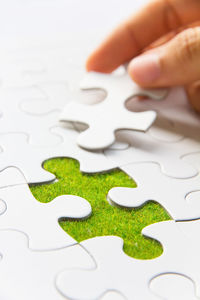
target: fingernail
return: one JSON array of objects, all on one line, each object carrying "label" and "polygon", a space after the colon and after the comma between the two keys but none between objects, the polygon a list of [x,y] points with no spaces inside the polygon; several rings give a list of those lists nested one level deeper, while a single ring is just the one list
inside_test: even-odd
[{"label": "fingernail", "polygon": [[152,54],[145,54],[147,55],[142,55],[132,60],[129,66],[129,72],[132,78],[137,82],[143,84],[149,84],[155,82],[160,77],[161,73],[160,63],[158,55]]}]

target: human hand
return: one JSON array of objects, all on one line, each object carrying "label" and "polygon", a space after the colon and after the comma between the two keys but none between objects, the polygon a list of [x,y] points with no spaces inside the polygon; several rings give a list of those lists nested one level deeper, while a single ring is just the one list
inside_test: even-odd
[{"label": "human hand", "polygon": [[200,112],[200,0],[153,0],[136,14],[117,27],[89,58],[86,65],[87,70],[107,73],[111,72],[119,66],[124,63],[131,60],[128,67],[128,71],[133,80],[143,87],[165,87],[177,85],[184,85],[190,101],[195,110]]}]

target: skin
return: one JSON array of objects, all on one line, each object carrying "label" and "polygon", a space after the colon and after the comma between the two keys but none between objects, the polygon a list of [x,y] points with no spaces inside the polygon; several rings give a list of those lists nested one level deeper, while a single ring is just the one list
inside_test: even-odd
[{"label": "skin", "polygon": [[130,61],[128,71],[132,79],[143,87],[166,87],[178,85],[183,85],[187,92],[189,101],[197,112],[200,112],[200,0],[154,0],[117,27],[105,40],[90,56],[87,61],[86,66],[87,70],[107,73],[111,72],[125,62]]}]

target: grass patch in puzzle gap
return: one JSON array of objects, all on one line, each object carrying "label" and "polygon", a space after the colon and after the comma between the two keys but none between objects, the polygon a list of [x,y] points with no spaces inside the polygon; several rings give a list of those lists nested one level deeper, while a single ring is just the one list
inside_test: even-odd
[{"label": "grass patch in puzzle gap", "polygon": [[72,220],[68,219],[60,221],[60,226],[78,242],[97,236],[105,236],[112,235],[121,237],[124,241],[124,249],[125,253],[132,257],[142,259],[150,259],[161,255],[163,250],[161,244],[157,241],[145,237],[141,234],[141,230],[146,226],[153,223],[171,219],[163,207],[152,201],[147,203],[142,207],[135,209],[130,209],[113,206],[110,205],[106,198],[109,190],[114,187],[129,187],[136,188],[136,183],[127,174],[119,169],[112,170],[106,173],[88,174],[80,172],[78,161],[70,158],[54,158],[44,162],[44,169],[54,174],[58,180],[54,183],[30,186],[31,191],[35,198],[42,202],[48,202],[60,195],[75,195],[86,199],[92,206],[92,215],[86,219],[80,220]]}]

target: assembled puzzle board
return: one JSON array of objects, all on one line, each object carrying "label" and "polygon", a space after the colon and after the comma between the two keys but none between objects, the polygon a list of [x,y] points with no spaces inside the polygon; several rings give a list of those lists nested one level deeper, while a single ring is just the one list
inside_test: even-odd
[{"label": "assembled puzzle board", "polygon": [[[200,299],[199,253],[200,249],[199,233],[200,229],[200,116],[193,111],[182,88],[151,90],[141,89],[129,79],[124,65],[112,74],[85,73],[84,64],[86,57],[102,36],[123,17],[146,1],[124,1],[123,7],[120,0],[102,1],[43,0],[39,1],[12,0],[0,5],[0,18],[5,26],[2,30],[0,56],[0,300],[97,300],[189,300]],[[10,12],[12,6],[13,15],[9,23],[6,18]],[[114,4],[118,13],[109,17]],[[146,96],[146,100],[139,100],[138,95]],[[106,21],[102,26],[102,15]],[[74,18],[80,19],[78,24]]]}]

